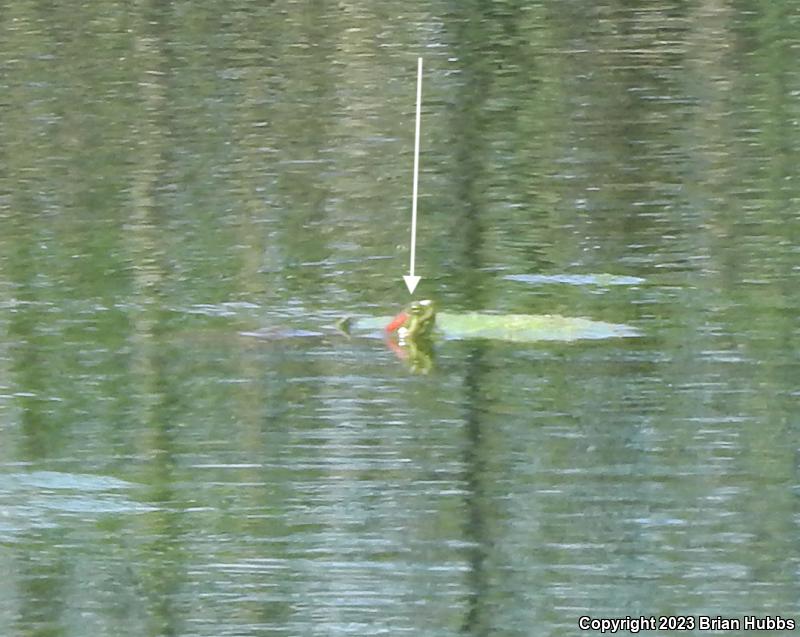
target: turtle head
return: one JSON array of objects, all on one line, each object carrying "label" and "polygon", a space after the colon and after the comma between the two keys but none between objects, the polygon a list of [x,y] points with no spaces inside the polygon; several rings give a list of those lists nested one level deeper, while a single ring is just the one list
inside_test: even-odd
[{"label": "turtle head", "polygon": [[386,331],[391,332],[396,330],[401,341],[409,341],[413,339],[424,339],[430,337],[434,328],[436,311],[433,301],[429,300],[414,301],[387,326]]}]

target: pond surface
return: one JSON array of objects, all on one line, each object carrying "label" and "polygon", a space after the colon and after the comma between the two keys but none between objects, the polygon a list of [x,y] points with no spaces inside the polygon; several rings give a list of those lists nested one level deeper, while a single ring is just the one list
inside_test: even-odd
[{"label": "pond surface", "polygon": [[[32,636],[579,635],[579,617],[757,615],[800,620],[800,285],[800,71],[800,11],[796,2],[640,2],[350,3],[240,0],[229,3],[15,3],[3,12],[0,46],[0,533],[0,633]],[[378,338],[347,338],[332,329],[340,316],[391,315],[406,303],[416,56],[425,59],[416,298],[433,298],[446,311],[560,315],[631,326],[637,337],[522,343],[475,339],[438,341],[423,375]]]}]

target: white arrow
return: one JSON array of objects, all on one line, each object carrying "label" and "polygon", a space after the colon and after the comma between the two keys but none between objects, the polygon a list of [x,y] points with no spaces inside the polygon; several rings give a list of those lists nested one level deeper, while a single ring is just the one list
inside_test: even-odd
[{"label": "white arrow", "polygon": [[422,80],[422,58],[418,57],[418,64],[415,140],[413,176],[412,201],[412,213],[409,274],[402,276],[411,295],[414,291],[421,278],[414,275],[415,269],[416,234],[417,218],[418,179],[419,165],[420,131],[421,109]]}]

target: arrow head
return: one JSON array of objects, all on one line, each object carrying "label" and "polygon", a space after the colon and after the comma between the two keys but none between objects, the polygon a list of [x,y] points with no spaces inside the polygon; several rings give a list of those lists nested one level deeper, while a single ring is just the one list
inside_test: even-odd
[{"label": "arrow head", "polygon": [[420,276],[408,275],[404,275],[403,278],[405,282],[410,294],[413,294],[415,289],[421,278]]}]

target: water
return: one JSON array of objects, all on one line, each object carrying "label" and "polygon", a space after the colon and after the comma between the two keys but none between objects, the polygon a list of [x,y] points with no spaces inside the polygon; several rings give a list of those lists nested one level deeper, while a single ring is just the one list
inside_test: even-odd
[{"label": "water", "polygon": [[[578,635],[578,617],[758,615],[799,619],[798,330],[800,79],[796,66],[800,15],[794,3],[490,3],[267,4],[248,2],[153,6],[55,4],[44,14],[22,3],[6,11],[0,54],[0,463],[0,633],[11,635]],[[339,316],[390,315],[406,302],[416,55],[425,59],[417,298],[433,298],[449,312],[551,313],[633,326],[639,338],[525,344],[480,340],[437,342],[425,374],[416,374],[378,338],[346,338],[333,328]]]}]

